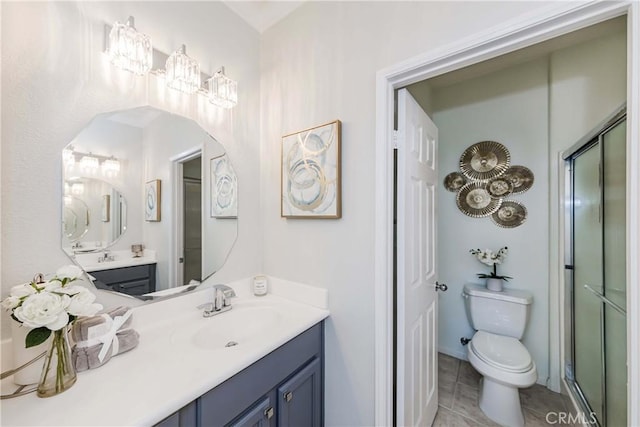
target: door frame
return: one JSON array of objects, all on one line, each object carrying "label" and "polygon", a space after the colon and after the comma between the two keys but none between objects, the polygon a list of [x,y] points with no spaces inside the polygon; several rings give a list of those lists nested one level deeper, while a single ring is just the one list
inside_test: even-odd
[{"label": "door frame", "polygon": [[[375,226],[375,268],[374,273],[375,317],[375,425],[392,425],[393,417],[393,185],[394,91],[402,87],[530,46],[567,33],[622,15],[627,17],[627,165],[640,165],[640,54],[640,3],[630,0],[615,2],[559,3],[502,24],[457,42],[393,65],[376,73],[376,162],[375,199],[376,203]],[[628,167],[627,178],[627,228],[629,237],[627,243],[627,299],[628,385],[628,420],[631,425],[640,425],[640,407],[630,403],[640,401],[640,289],[629,285],[640,282],[640,203],[640,173],[637,168]],[[561,375],[561,324],[562,292],[559,261],[562,261],[562,248],[550,246],[550,254],[555,256],[550,265],[550,299],[549,303],[550,323],[550,386],[559,387]],[[562,194],[557,188],[550,188],[550,194]],[[553,202],[561,204],[560,197],[555,197]],[[561,218],[551,218],[557,224]],[[551,185],[560,186],[556,179]]]}]

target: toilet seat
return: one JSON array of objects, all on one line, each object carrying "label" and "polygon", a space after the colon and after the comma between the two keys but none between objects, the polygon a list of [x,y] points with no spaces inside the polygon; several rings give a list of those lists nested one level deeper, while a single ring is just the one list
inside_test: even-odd
[{"label": "toilet seat", "polygon": [[481,360],[485,363],[500,370],[513,373],[522,373],[531,370],[533,366],[533,362],[529,353],[522,343],[518,340],[512,337],[502,336],[483,331],[478,331],[471,340],[469,349]]}]

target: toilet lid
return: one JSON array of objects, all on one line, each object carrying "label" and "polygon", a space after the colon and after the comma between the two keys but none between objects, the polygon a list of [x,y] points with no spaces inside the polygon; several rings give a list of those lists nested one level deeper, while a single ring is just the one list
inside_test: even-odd
[{"label": "toilet lid", "polygon": [[482,360],[488,364],[509,372],[524,372],[532,368],[533,363],[530,355],[526,348],[516,338],[493,334],[483,331],[478,331],[473,337],[470,343],[471,350]]}]

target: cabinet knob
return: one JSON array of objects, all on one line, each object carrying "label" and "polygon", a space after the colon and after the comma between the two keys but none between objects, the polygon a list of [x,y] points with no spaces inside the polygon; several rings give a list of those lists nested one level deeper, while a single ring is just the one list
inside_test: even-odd
[{"label": "cabinet knob", "polygon": [[292,392],[285,392],[283,395],[284,398],[286,402],[290,402],[292,400],[293,396]]},{"label": "cabinet knob", "polygon": [[270,419],[272,418],[274,414],[274,411],[273,407],[269,407],[264,411],[264,415],[268,418],[266,419]]}]

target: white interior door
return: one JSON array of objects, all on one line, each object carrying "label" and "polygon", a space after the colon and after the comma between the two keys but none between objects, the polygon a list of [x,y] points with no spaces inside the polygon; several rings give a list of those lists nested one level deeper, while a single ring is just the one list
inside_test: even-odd
[{"label": "white interior door", "polygon": [[397,426],[430,426],[435,418],[438,402],[437,336],[438,302],[435,287],[437,277],[436,266],[436,197],[435,193],[437,180],[437,128],[405,88],[398,92],[397,211],[397,370],[396,374],[397,412]]}]

